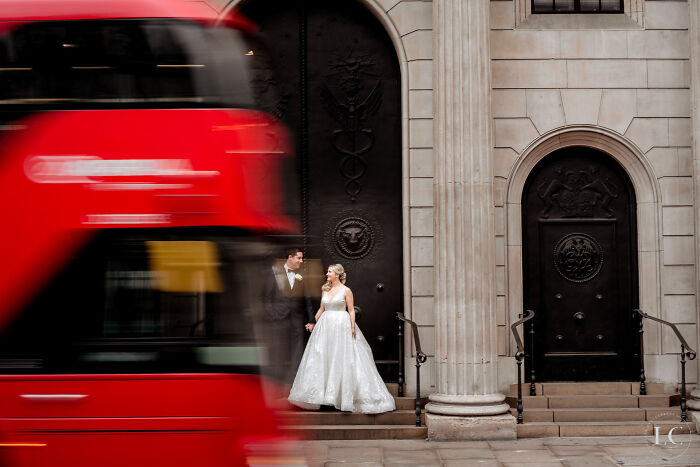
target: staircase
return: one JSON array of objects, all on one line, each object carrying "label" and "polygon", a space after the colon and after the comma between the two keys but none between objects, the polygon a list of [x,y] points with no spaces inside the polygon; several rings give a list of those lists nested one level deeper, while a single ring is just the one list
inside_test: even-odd
[{"label": "staircase", "polygon": [[[655,427],[659,427],[659,434],[666,434],[672,428],[677,427],[674,433],[696,432],[694,423],[680,423],[680,394],[665,394],[662,383],[647,383],[647,395],[639,395],[639,383],[621,382],[605,382],[601,383],[546,383],[536,384],[537,396],[529,396],[530,384],[522,384],[524,423],[517,426],[517,438],[564,437],[608,436],[646,436],[655,434]],[[517,385],[511,385],[507,401],[512,408],[511,413],[517,417]]]},{"label": "staircase", "polygon": [[[647,383],[647,395],[639,395],[639,383],[621,382],[597,383],[536,383],[537,396],[528,396],[530,384],[523,384],[523,424],[517,425],[517,438],[614,436],[649,436],[655,434],[655,428],[659,427],[659,434],[665,434],[674,427],[677,434],[695,432],[695,423],[680,423],[680,394],[665,394],[662,383]],[[365,440],[388,439],[424,439],[428,435],[422,415],[420,428],[415,426],[414,397],[396,397],[397,385],[391,383],[386,386],[395,397],[397,411],[374,415],[350,413],[334,410],[322,411],[290,410],[283,412],[284,429],[292,432],[297,438],[309,440]],[[511,385],[507,401],[512,408],[511,413],[517,418],[517,385]],[[427,402],[427,398],[422,398],[422,408]]]},{"label": "staircase", "polygon": [[[398,384],[387,383],[387,387],[396,401],[396,411],[379,414],[363,414],[344,412],[335,410],[323,411],[314,411],[298,410],[286,411],[282,413],[285,421],[284,429],[291,431],[298,438],[308,440],[365,440],[388,439],[424,439],[427,435],[427,429],[424,425],[423,415],[421,419],[421,427],[415,427],[415,397],[396,397]],[[422,407],[428,402],[426,397],[422,401]]]}]

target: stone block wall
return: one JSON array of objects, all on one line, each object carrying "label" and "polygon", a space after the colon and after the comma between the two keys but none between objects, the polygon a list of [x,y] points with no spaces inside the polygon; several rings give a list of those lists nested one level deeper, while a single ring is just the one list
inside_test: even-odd
[{"label": "stone block wall", "polygon": [[[519,228],[519,217],[508,203],[507,190],[512,184],[515,171],[531,147],[552,132],[572,127],[610,132],[629,144],[639,159],[639,166],[626,169],[650,174],[648,193],[637,193],[639,229],[649,229],[644,241],[640,241],[640,298],[647,312],[679,324],[690,344],[697,347],[693,172],[691,134],[690,56],[687,1],[625,0],[625,15],[531,15],[529,9],[530,0],[491,0],[490,7],[494,182],[499,386],[504,391],[515,379],[514,346],[508,329],[522,307],[522,290],[516,272],[522,270],[518,247],[511,242]],[[433,2],[420,0],[359,0],[381,20],[396,47],[402,74],[404,254],[405,313],[419,324],[423,349],[430,356],[421,373],[421,389],[424,395],[435,391],[434,238],[434,178],[433,129]],[[668,382],[679,381],[678,349],[672,335],[650,323],[645,336],[648,379]],[[409,395],[416,391],[412,339],[406,334],[406,379]],[[228,7],[241,0],[209,0],[216,9]],[[688,381],[697,381],[697,365],[690,364]]]},{"label": "stone block wall", "polygon": [[[408,169],[405,179],[409,183],[408,204],[409,245],[405,246],[410,270],[403,272],[410,275],[404,306],[408,316],[418,324],[422,349],[429,356],[427,362],[421,366],[421,393],[425,395],[435,391],[435,379],[434,280],[434,275],[433,154],[433,72],[432,3],[423,1],[402,1],[390,0],[381,2],[400,36],[405,51],[408,76],[402,79],[407,83],[406,89],[407,99],[403,102],[407,109],[406,119],[408,126],[404,132],[408,148]],[[405,361],[407,394],[415,394],[416,379],[414,346],[412,337],[407,335],[405,341],[406,357]],[[406,327],[406,332],[410,335],[410,329]]]},{"label": "stone block wall", "polygon": [[[508,261],[509,232],[519,229],[520,218],[506,204],[506,190],[518,163],[533,144],[545,138],[547,133],[572,126],[610,131],[628,143],[640,157],[639,165],[651,173],[653,193],[638,193],[638,230],[659,228],[652,241],[640,243],[640,300],[648,313],[676,323],[692,347],[697,345],[693,172],[693,158],[691,150],[691,108],[688,6],[686,1],[667,1],[625,2],[626,15],[533,15],[522,13],[522,0],[491,1],[492,108],[493,112],[497,253],[499,348],[502,362],[500,387],[505,388],[514,380],[513,358],[514,345],[507,326],[516,319],[523,302],[511,268],[521,268],[517,261]],[[650,322],[645,335],[647,379],[672,383],[680,380],[678,358],[679,347],[672,333]],[[697,364],[688,365],[688,381],[697,382]]]}]

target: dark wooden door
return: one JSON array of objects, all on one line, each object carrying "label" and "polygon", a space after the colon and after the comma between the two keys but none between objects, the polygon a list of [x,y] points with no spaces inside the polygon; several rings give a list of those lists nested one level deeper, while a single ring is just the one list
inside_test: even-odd
[{"label": "dark wooden door", "polygon": [[638,302],[637,282],[636,213],[634,192],[626,172],[609,156],[589,148],[573,147],[555,151],[536,165],[528,179],[523,196],[523,217],[524,298],[525,308],[536,311],[534,349],[534,364],[537,378],[543,381],[635,380],[639,373],[639,352],[638,327],[632,313]]},{"label": "dark wooden door", "polygon": [[290,210],[298,214],[303,228],[306,257],[319,260],[325,270],[329,264],[342,263],[348,274],[348,282],[362,311],[358,323],[371,346],[380,371],[385,379],[395,379],[398,359],[395,312],[403,310],[402,231],[401,199],[402,181],[400,86],[399,64],[391,41],[377,19],[357,1],[336,1],[250,0],[241,11],[259,26],[270,51],[271,77],[258,83],[258,87],[275,86],[279,96],[272,108],[289,127],[296,142],[297,166],[289,168],[289,176],[296,182],[287,197]]}]

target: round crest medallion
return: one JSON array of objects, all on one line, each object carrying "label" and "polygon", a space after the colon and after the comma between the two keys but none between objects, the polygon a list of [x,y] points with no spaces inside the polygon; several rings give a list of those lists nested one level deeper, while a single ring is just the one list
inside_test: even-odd
[{"label": "round crest medallion", "polygon": [[332,231],[333,241],[335,249],[341,256],[350,259],[359,259],[364,257],[372,251],[375,243],[375,233],[369,222],[362,218],[353,216],[345,218],[337,222]]},{"label": "round crest medallion", "polygon": [[575,282],[585,282],[590,280],[596,276],[601,270],[603,262],[603,252],[597,241],[592,237],[583,233],[572,233],[561,238],[557,243],[554,250],[554,263],[557,270],[561,276],[570,281]]}]

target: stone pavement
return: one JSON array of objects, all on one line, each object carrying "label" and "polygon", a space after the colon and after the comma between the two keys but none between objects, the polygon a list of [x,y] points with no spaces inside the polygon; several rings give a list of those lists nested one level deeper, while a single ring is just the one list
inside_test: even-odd
[{"label": "stone pavement", "polygon": [[467,466],[490,467],[533,466],[544,467],[565,466],[572,467],[613,466],[700,466],[700,435],[672,435],[672,444],[666,435],[660,434],[656,440],[654,436],[628,436],[597,438],[557,438],[523,439],[511,441],[461,441],[443,442],[416,440],[301,441],[309,466],[314,467],[439,466]]}]

